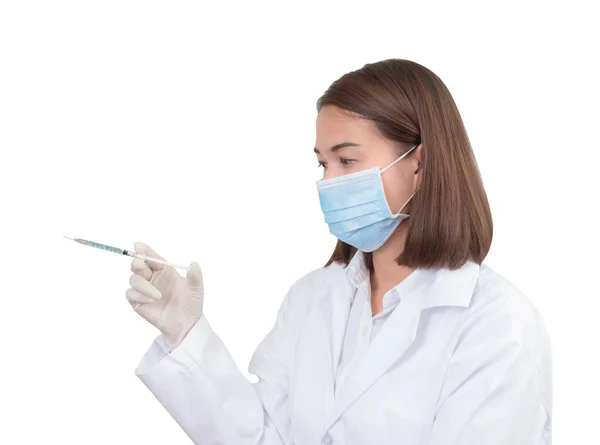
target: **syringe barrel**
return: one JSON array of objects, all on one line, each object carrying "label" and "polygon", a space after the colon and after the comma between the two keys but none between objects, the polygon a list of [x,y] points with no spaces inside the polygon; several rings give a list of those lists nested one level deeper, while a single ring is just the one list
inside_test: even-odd
[{"label": "syringe barrel", "polygon": [[119,254],[124,254],[124,250],[119,248],[90,241],[82,240],[81,241],[77,240],[79,242],[83,241],[82,245],[83,244],[85,244],[91,247],[99,248],[99,249]]}]

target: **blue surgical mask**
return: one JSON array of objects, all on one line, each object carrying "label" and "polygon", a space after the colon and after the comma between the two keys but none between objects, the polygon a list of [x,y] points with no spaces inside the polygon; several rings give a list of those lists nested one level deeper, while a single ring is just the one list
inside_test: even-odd
[{"label": "blue surgical mask", "polygon": [[393,215],[386,199],[381,175],[391,167],[409,154],[418,145],[416,145],[383,169],[376,167],[332,178],[317,181],[317,186],[321,208],[325,217],[325,221],[329,226],[330,233],[342,241],[364,252],[371,252],[377,249],[386,242],[402,220],[410,216],[406,214],[401,214],[402,210],[414,195],[416,190],[397,213]]}]

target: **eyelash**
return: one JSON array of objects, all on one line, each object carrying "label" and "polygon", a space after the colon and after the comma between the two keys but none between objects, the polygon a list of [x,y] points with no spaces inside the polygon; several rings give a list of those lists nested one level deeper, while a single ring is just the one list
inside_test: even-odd
[{"label": "eyelash", "polygon": [[[343,158],[340,157],[340,161],[341,161],[343,165],[348,166],[353,162],[355,161],[355,160]],[[319,161],[317,167],[322,167],[326,168],[326,163]]]}]

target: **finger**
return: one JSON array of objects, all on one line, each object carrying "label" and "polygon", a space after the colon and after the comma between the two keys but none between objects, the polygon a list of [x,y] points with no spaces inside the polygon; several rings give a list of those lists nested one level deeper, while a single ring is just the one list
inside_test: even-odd
[{"label": "finger", "polygon": [[161,298],[161,292],[153,285],[146,279],[140,275],[134,274],[130,278],[129,282],[132,288],[138,291],[147,296],[156,300]]},{"label": "finger", "polygon": [[[144,243],[140,242],[136,242],[134,246],[136,253],[148,256],[154,258],[164,260],[161,256],[156,253],[151,247]],[[164,269],[165,265],[157,262],[147,261],[146,263],[150,269],[154,271],[158,271]]]},{"label": "finger", "polygon": [[128,288],[126,292],[126,297],[129,302],[133,305],[135,310],[140,305],[154,302],[155,300],[140,292],[132,288]]},{"label": "finger", "polygon": [[131,271],[149,280],[152,278],[152,270],[149,268],[147,263],[142,259],[138,258],[134,258],[131,264]]},{"label": "finger", "polygon": [[186,276],[189,288],[191,292],[194,297],[199,298],[203,297],[204,292],[203,285],[203,279],[200,266],[197,262],[192,262],[187,270]]}]

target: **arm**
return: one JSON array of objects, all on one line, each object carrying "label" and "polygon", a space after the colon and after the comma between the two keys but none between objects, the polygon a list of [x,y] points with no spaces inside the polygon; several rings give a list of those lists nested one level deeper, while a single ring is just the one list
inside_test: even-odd
[{"label": "arm", "polygon": [[168,354],[162,335],[155,340],[136,369],[136,374],[194,442],[200,444],[252,444],[277,445],[290,444],[287,405],[289,349],[289,324],[288,319],[289,291],[279,311],[275,325],[256,350],[250,364],[250,372],[260,379],[253,385],[240,372],[220,338],[215,334],[204,316],[197,322],[178,347]]}]

